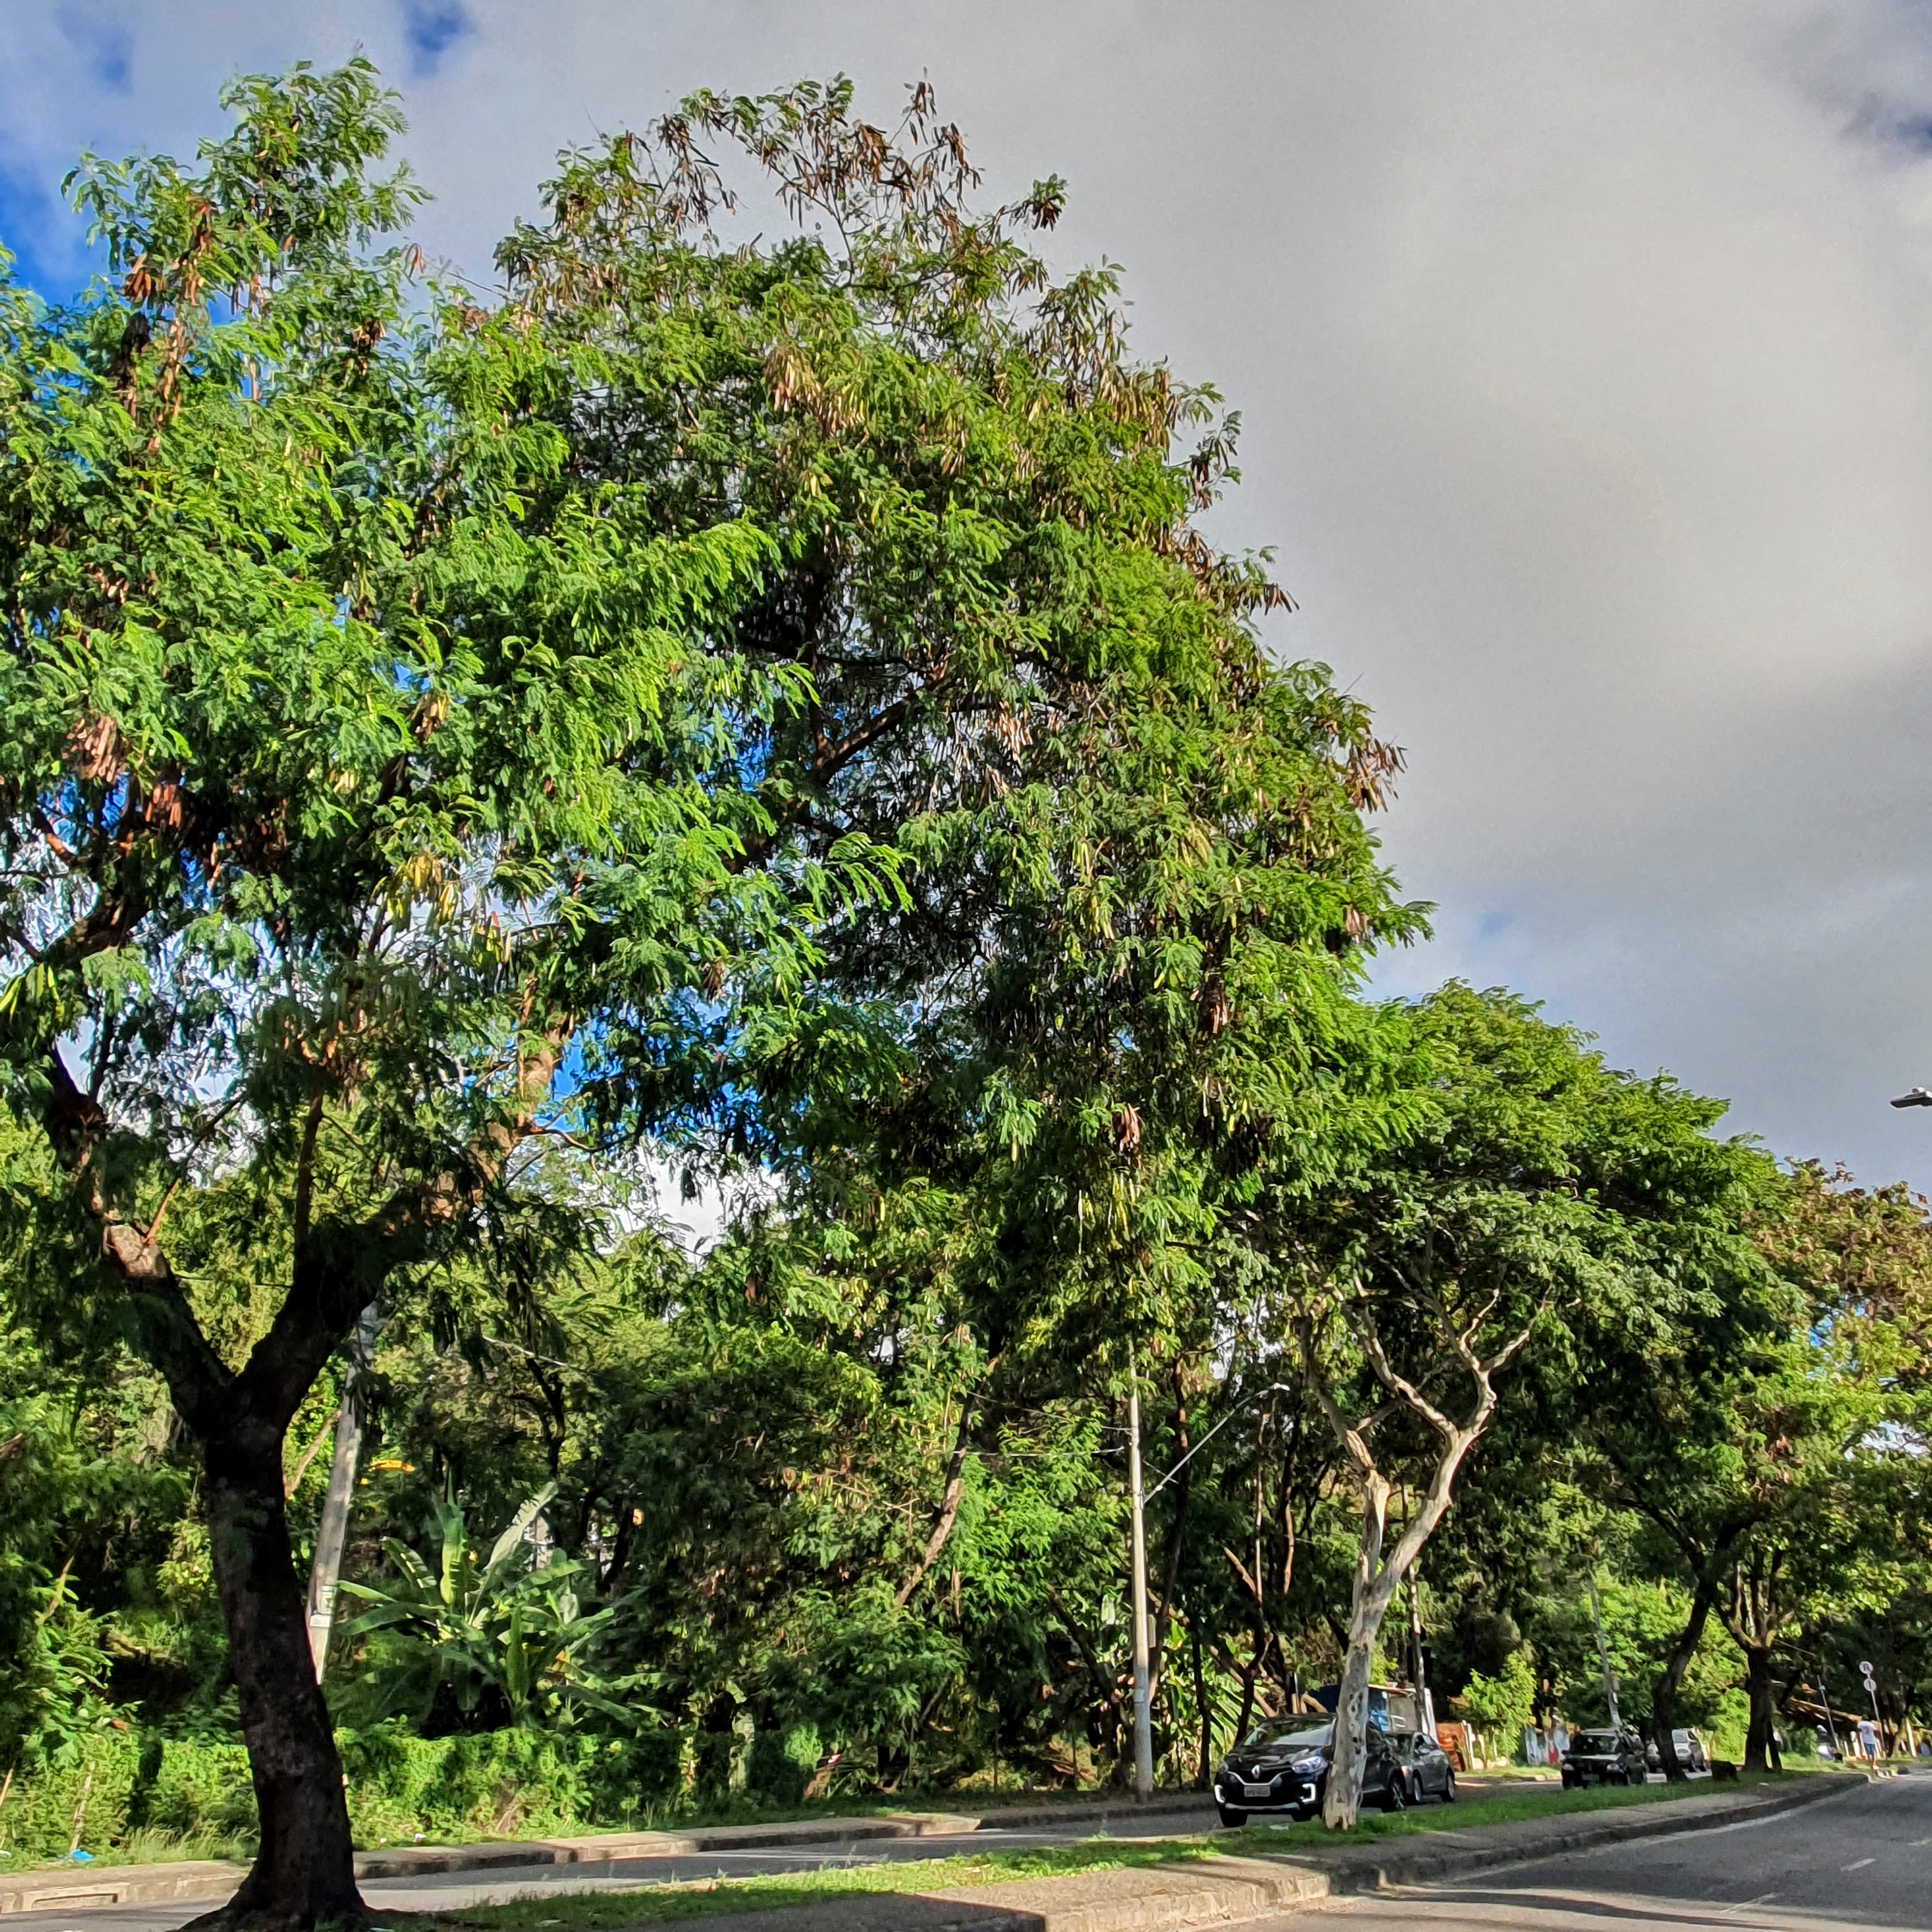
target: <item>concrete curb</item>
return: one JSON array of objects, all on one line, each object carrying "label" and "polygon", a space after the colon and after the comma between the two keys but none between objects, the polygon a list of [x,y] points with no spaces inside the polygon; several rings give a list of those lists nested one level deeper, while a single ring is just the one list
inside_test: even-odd
[{"label": "concrete curb", "polygon": [[[1703,1793],[1697,1798],[1653,1804],[1623,1814],[1576,1815],[1573,1819],[1522,1821],[1522,1824],[1479,1828],[1461,1843],[1440,1843],[1450,1834],[1431,1832],[1406,1844],[1392,1845],[1386,1854],[1338,1859],[1329,1875],[1334,1893],[1382,1890],[1492,1870],[1510,1863],[1546,1858],[1634,1840],[1708,1829],[1768,1817],[1861,1788],[1870,1780],[1816,1774],[1798,1786],[1766,1796],[1710,1793],[1726,1802],[1706,1803]],[[1480,1834],[1489,1842],[1472,1843]]]},{"label": "concrete curb", "polygon": [[868,1894],[704,1919],[704,1932],[1187,1932],[1187,1928],[1238,1924],[1289,1912],[1329,1898],[1474,1875],[1509,1864],[1629,1840],[1757,1820],[1862,1786],[1864,1780],[1820,1778],[1768,1798],[1725,1792],[1642,1806],[1633,1811],[1474,1827],[1463,1833],[1430,1832],[1382,1846],[1322,1846],[1310,1856],[1204,1858],[1182,1864],[920,1892]]},{"label": "concrete curb", "polygon": [[[809,1845],[966,1834],[982,1828],[1012,1829],[1056,1822],[1147,1822],[1214,1816],[1212,1805],[1193,1793],[1144,1808],[1118,1802],[1008,1808],[980,1814],[911,1811],[848,1817],[696,1828],[690,1831],[602,1834],[536,1840],[390,1847],[357,1854],[355,1868],[359,1881],[518,1867],[602,1864],[633,1858]],[[140,1904],[226,1898],[239,1885],[248,1867],[229,1861],[184,1861],[158,1864],[40,1868],[0,1880],[0,1913],[68,1906]]]},{"label": "concrete curb", "polygon": [[237,1887],[248,1868],[226,1861],[184,1861],[161,1865],[44,1869],[23,1872],[0,1881],[0,1914],[45,1909],[151,1904],[226,1898]]},{"label": "concrete curb", "polygon": [[[924,1894],[884,1894],[842,1899],[835,1906],[782,1908],[785,1932],[814,1932],[822,1913],[827,1932],[862,1932],[877,1908],[888,1908],[892,1932],[939,1932],[970,1924],[980,1932],[1149,1932],[1261,1916],[1334,1894],[1437,1880],[1508,1863],[1674,1831],[1703,1828],[1785,1810],[1856,1787],[1855,1780],[1821,1776],[1768,1798],[1714,1792],[1621,1814],[1579,1815],[1574,1821],[1532,1820],[1461,1832],[1431,1832],[1382,1848],[1337,1847],[1298,1859],[1215,1858],[1174,1865],[1001,1883]],[[1190,1799],[1171,1807],[1043,1806],[982,1815],[916,1813],[701,1828],[687,1833],[647,1832],[455,1846],[400,1846],[357,1856],[358,1879],[392,1878],[534,1865],[607,1863],[628,1858],[815,1844],[958,1834],[1040,1822],[1120,1820],[1143,1826],[1203,1809]],[[31,1871],[0,1882],[0,1912],[222,1899],[231,1894],[247,1868],[229,1862],[199,1861],[165,1864]],[[710,1920],[710,1932],[772,1923],[768,1911]]]}]

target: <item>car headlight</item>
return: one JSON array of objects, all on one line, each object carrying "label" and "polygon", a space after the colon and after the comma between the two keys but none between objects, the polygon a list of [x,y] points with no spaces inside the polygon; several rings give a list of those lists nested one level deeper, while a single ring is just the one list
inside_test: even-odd
[{"label": "car headlight", "polygon": [[1317,1774],[1324,1768],[1324,1761],[1319,1756],[1295,1760],[1289,1768],[1298,1774],[1308,1776]]}]

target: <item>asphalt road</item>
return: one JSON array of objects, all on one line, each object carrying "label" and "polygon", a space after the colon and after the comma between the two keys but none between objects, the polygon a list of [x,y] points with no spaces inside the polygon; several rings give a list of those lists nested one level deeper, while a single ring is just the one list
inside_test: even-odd
[{"label": "asphalt road", "polygon": [[[1724,1932],[1832,1932],[1850,1928],[1932,1928],[1932,1776],[1916,1773],[1873,1786],[1855,1786],[1843,1795],[1766,1820],[1646,1840],[1522,1864],[1475,1880],[1335,1902],[1312,1916],[1358,1926],[1458,1932],[1458,1928],[1510,1928],[1512,1932],[1658,1932],[1692,1927],[1724,1928]],[[1275,1932],[1316,1932],[1306,1912],[1270,1922]]]}]

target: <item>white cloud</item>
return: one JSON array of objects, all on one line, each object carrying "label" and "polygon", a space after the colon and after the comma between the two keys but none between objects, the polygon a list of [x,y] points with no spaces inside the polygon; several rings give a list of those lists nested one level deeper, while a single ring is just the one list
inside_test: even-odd
[{"label": "white cloud", "polygon": [[190,146],[226,72],[364,45],[408,88],[416,164],[438,196],[433,243],[476,271],[560,145],[652,113],[694,84],[755,88],[844,68],[884,112],[903,81],[928,72],[1002,193],[1057,169],[1075,194],[1060,250],[1126,262],[1141,347],[1216,381],[1245,414],[1246,484],[1219,524],[1229,541],[1274,542],[1304,611],[1279,633],[1284,648],[1326,658],[1370,698],[1413,762],[1388,844],[1410,890],[1444,905],[1438,943],[1390,965],[1385,983],[1412,989],[1453,973],[1510,983],[1600,1033],[1614,1058],[1735,1097],[1737,1121],[1783,1147],[1932,1183],[1932,1130],[1885,1097],[1932,1074],[1928,661],[1932,630],[1932,55],[1924,8],[1894,0],[1820,8],[1780,0],[1536,4],[472,4],[417,79],[403,4],[94,6],[83,16],[1,0],[13,59],[0,79],[0,171],[56,172],[80,144]]}]

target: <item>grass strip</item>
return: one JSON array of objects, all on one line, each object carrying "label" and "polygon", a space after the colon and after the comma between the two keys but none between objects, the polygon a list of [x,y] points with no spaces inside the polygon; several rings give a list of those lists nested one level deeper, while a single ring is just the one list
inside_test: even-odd
[{"label": "grass strip", "polygon": [[1659,1803],[1708,1793],[1712,1787],[1701,1782],[1688,1787],[1662,1786],[1558,1792],[1510,1792],[1393,1814],[1368,1814],[1347,1839],[1326,1832],[1318,1821],[1144,1840],[1096,1838],[1050,1847],[702,1880],[662,1882],[632,1889],[542,1897],[428,1915],[376,1912],[379,1925],[401,1932],[614,1932],[620,1928],[826,1903],[842,1898],[946,1890],[1010,1880],[1050,1878],[1182,1863],[1210,1856],[1282,1856],[1343,1851],[1350,1844],[1394,1836]]}]

